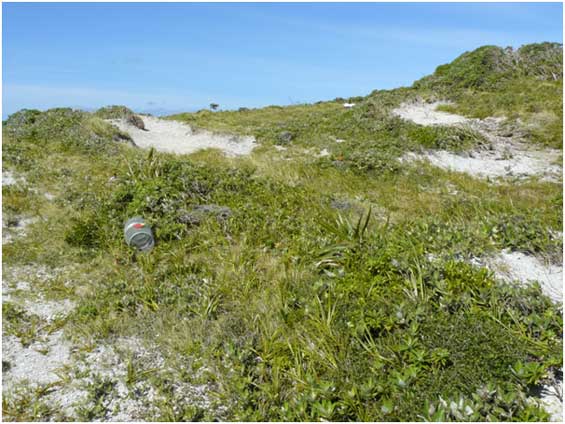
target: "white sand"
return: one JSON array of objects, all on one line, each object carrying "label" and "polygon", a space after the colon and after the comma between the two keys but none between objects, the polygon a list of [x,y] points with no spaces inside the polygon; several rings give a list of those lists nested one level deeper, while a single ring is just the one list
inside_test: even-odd
[{"label": "white sand", "polygon": [[63,339],[63,332],[60,330],[47,336],[46,341],[42,343],[36,342],[27,347],[23,346],[17,337],[13,336],[3,336],[2,343],[2,359],[9,362],[11,367],[9,371],[3,373],[3,391],[9,390],[13,385],[27,380],[31,386],[53,383],[59,380],[57,373],[63,366],[67,364],[70,358],[70,344]]},{"label": "white sand", "polygon": [[403,156],[402,161],[415,161],[419,160],[428,161],[433,165],[448,170],[466,173],[474,176],[495,178],[500,177],[518,177],[541,176],[543,180],[557,182],[561,173],[561,167],[552,163],[560,153],[549,149],[545,151],[518,151],[514,149],[511,157],[506,158],[499,152],[476,152],[471,156],[464,156],[443,150],[428,152],[423,154],[409,153]]},{"label": "white sand", "polygon": [[563,398],[563,381],[561,380],[556,382],[555,386],[543,386],[540,401],[544,408],[550,415],[550,420],[553,422],[563,422],[563,403],[561,399]]},{"label": "white sand", "polygon": [[202,149],[213,148],[219,149],[229,156],[248,155],[257,145],[253,137],[222,134],[217,134],[207,131],[194,132],[190,126],[177,121],[167,120],[149,116],[142,116],[147,131],[141,130],[122,119],[108,121],[123,131],[129,133],[136,145],[142,148],[154,147],[156,150],[181,154],[188,154]]},{"label": "white sand", "polygon": [[4,171],[3,169],[2,174],[2,186],[15,185],[18,180],[13,174],[11,171]]},{"label": "white sand", "polygon": [[37,218],[20,218],[16,226],[12,227],[8,227],[4,219],[4,214],[2,214],[2,244],[7,244],[18,238],[26,237],[26,230],[29,225],[37,222]]},{"label": "white sand", "polygon": [[489,260],[489,268],[492,269],[496,276],[506,281],[518,281],[525,284],[535,281],[539,282],[543,292],[555,302],[561,304],[563,301],[563,267],[546,263],[535,257],[519,252],[510,252],[505,250],[501,252],[500,256]]},{"label": "white sand", "polygon": [[393,114],[421,125],[451,125],[459,123],[467,122],[467,118],[453,114],[436,110],[437,107],[444,104],[449,104],[449,102],[436,102],[430,103],[416,102],[414,103],[405,103],[392,111]]},{"label": "white sand", "polygon": [[562,174],[562,166],[556,162],[560,157],[562,152],[555,149],[536,149],[511,137],[504,137],[499,134],[499,127],[504,122],[504,118],[469,119],[461,116],[435,110],[437,106],[448,102],[423,103],[418,102],[403,104],[392,112],[393,114],[421,125],[454,125],[467,127],[483,135],[490,144],[492,148],[459,154],[443,150],[431,151],[418,154],[412,152],[403,156],[401,160],[407,162],[420,160],[429,161],[432,165],[448,170],[465,173],[479,177],[518,177],[541,176],[543,180],[559,182]]},{"label": "white sand", "polygon": [[[498,278],[510,282],[518,282],[522,284],[529,284],[534,281],[538,281],[540,283],[543,293],[559,305],[563,305],[563,267],[561,266],[545,263],[536,257],[523,254],[519,252],[511,252],[504,250],[498,257],[483,259],[477,259],[473,261],[476,265],[485,266],[493,271]],[[551,421],[556,422],[562,422],[563,412],[563,386],[561,380],[556,380],[554,385],[548,386],[543,386],[540,397],[536,398],[532,397],[533,401],[539,401],[551,416]]]},{"label": "white sand", "polygon": [[[93,406],[88,399],[90,387],[98,378],[111,381],[114,387],[111,395],[104,399],[104,406],[107,410],[104,421],[138,421],[150,414],[158,414],[158,403],[166,399],[151,382],[144,379],[128,384],[128,362],[134,358],[137,371],[153,370],[169,377],[172,372],[178,380],[173,386],[174,408],[177,413],[189,404],[205,409],[215,408],[209,395],[211,388],[209,384],[196,384],[180,379],[176,370],[165,366],[162,345],[145,345],[135,337],[122,338],[98,342],[92,347],[93,340],[85,340],[76,346],[64,338],[62,329],[52,333],[38,327],[35,339],[29,346],[24,347],[17,336],[3,334],[2,340],[3,360],[9,362],[10,368],[3,373],[3,392],[8,395],[22,389],[31,394],[36,387],[55,383],[41,400],[46,404],[60,411],[68,418],[76,417],[78,406]],[[39,316],[42,324],[48,324],[58,317],[66,316],[76,305],[67,298],[60,301],[47,300],[42,292],[36,289],[51,279],[61,275],[67,268],[52,269],[42,266],[29,265],[21,267],[6,267],[3,271],[2,291],[3,301],[17,304],[31,314]],[[201,376],[202,368],[194,372]]]},{"label": "white sand", "polygon": [[[6,390],[21,382],[28,381],[30,386],[52,383],[58,381],[57,371],[67,364],[70,358],[70,344],[64,339],[62,329],[55,332],[39,334],[38,338],[31,345],[24,347],[18,338],[12,335],[3,335],[2,342],[3,360],[10,363],[10,370],[3,373],[3,389]],[[46,300],[41,293],[35,293],[29,280],[36,279],[43,283],[56,276],[56,270],[50,271],[43,267],[28,266],[19,268],[4,268],[3,273],[2,302],[11,302],[21,307],[28,313],[40,317],[42,324],[48,324],[58,317],[66,316],[73,310],[75,305],[68,299],[60,301]],[[10,286],[14,286],[13,290]]]}]

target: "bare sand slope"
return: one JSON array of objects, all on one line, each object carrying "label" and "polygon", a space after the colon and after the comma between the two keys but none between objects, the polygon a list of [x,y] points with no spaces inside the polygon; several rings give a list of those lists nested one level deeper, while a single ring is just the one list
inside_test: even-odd
[{"label": "bare sand slope", "polygon": [[253,137],[248,137],[214,133],[207,131],[194,131],[189,125],[174,121],[148,116],[142,116],[147,131],[142,130],[121,119],[107,120],[123,131],[129,133],[136,145],[142,148],[154,147],[156,150],[181,154],[188,154],[202,149],[213,148],[219,149],[229,156],[248,155],[257,145]]},{"label": "bare sand slope", "polygon": [[508,177],[519,177],[540,176],[543,181],[558,181],[561,171],[561,167],[554,163],[559,157],[559,152],[551,150],[547,151],[531,150],[517,152],[515,150],[507,156],[500,152],[493,151],[489,152],[477,152],[467,156],[459,155],[452,152],[439,150],[422,154],[409,153],[404,156],[402,160],[427,160],[433,165],[441,168],[485,178]]},{"label": "bare sand slope", "polygon": [[417,102],[415,103],[403,103],[400,107],[393,110],[393,114],[398,116],[406,120],[409,120],[421,125],[450,125],[467,122],[467,118],[453,114],[436,110],[438,106],[449,103],[445,102],[437,102],[429,103]]},{"label": "bare sand slope", "polygon": [[399,108],[394,109],[392,113],[404,119],[409,120],[420,125],[455,125],[468,127],[484,136],[489,143],[488,148],[479,149],[475,151],[458,154],[444,150],[432,151],[418,154],[414,153],[409,153],[402,158],[403,161],[427,160],[435,166],[480,177],[519,177],[540,176],[543,180],[554,181],[560,181],[562,170],[560,159],[562,152],[555,149],[539,149],[520,141],[519,137],[506,135],[503,130],[504,118],[469,119],[464,117],[436,110],[438,106],[448,102],[438,102],[430,103],[416,102],[402,104]]}]

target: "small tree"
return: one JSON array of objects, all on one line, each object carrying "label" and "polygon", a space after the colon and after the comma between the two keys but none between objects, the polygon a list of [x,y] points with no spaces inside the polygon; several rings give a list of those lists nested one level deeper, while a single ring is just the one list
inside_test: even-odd
[{"label": "small tree", "polygon": [[213,110],[217,110],[219,106],[220,105],[216,103],[212,103],[211,102],[210,107]]}]

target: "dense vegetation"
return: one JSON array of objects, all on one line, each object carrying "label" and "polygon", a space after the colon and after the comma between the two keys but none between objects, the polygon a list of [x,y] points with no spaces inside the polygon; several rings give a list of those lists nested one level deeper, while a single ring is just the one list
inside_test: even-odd
[{"label": "dense vegetation", "polygon": [[[489,182],[431,167],[402,163],[397,159],[409,149],[468,149],[484,141],[479,134],[458,128],[422,127],[393,117],[389,111],[404,100],[452,97],[456,104],[450,108],[472,116],[497,113],[531,118],[540,114],[561,117],[561,47],[550,44],[519,49],[516,62],[539,61],[540,71],[506,61],[507,50],[487,47],[465,55],[410,88],[374,92],[349,111],[338,102],[226,112],[203,112],[173,116],[196,127],[254,135],[262,145],[248,158],[229,159],[213,149],[184,157],[133,148],[124,143],[128,137],[102,120],[131,112],[114,106],[91,114],[67,109],[17,112],[4,123],[3,166],[25,175],[29,186],[58,195],[51,203],[31,189],[17,185],[3,188],[3,213],[9,218],[32,213],[41,217],[26,237],[3,247],[3,264],[77,265],[78,287],[70,288],[57,280],[45,289],[49,296],[74,299],[79,305],[63,325],[70,338],[100,341],[126,334],[156,341],[165,351],[183,355],[182,363],[171,363],[179,378],[203,380],[213,386],[220,409],[173,408],[168,404],[159,405],[160,414],[146,419],[173,420],[354,420],[365,421],[456,420],[544,420],[548,413],[525,400],[547,378],[549,371],[562,367],[562,314],[537,285],[522,287],[497,281],[488,270],[471,265],[468,260],[509,248],[561,262],[562,198],[562,185],[538,180]],[[149,255],[135,253],[123,243],[122,223],[133,214],[142,214],[154,228],[158,244]],[[41,397],[26,410],[14,400],[4,399],[4,416],[14,419],[66,418],[43,405],[40,416],[34,415]],[[3,306],[4,320],[15,334],[26,319],[17,308]],[[532,141],[560,147],[561,137],[553,127],[544,133],[531,132]],[[161,393],[168,393],[170,382],[156,374],[143,374]],[[215,205],[228,212],[221,214],[194,214],[201,205]],[[104,410],[84,410],[82,419],[104,418]],[[275,154],[275,145],[285,145],[288,161]],[[324,147],[331,151],[328,157],[313,156]],[[112,386],[99,385],[92,390],[112,392]]]},{"label": "dense vegetation", "polygon": [[503,116],[513,119],[521,118],[532,140],[557,148],[562,148],[563,120],[563,110],[562,99],[559,95],[563,89],[563,58],[562,45],[555,43],[528,44],[516,50],[510,48],[504,49],[493,46],[486,46],[464,54],[449,64],[439,66],[433,74],[413,83],[416,89],[431,89],[456,102],[456,106],[448,106],[443,109],[472,117]]},{"label": "dense vegetation", "polygon": [[[517,50],[487,46],[465,53],[451,63],[439,66],[433,74],[415,82],[412,87],[392,90],[376,90],[367,97],[347,100],[359,102],[359,107],[349,112],[340,111],[342,101],[320,102],[303,109],[300,105],[283,108],[276,106],[265,108],[215,114],[205,110],[195,114],[182,114],[171,117],[207,128],[253,133],[260,138],[273,141],[275,135],[283,129],[290,131],[300,139],[301,134],[307,144],[325,135],[347,136],[354,135],[356,139],[375,138],[375,130],[384,129],[389,138],[404,144],[420,137],[419,131],[434,131],[416,126],[416,134],[410,133],[407,138],[404,130],[408,124],[390,116],[389,111],[403,101],[415,99],[433,100],[438,99],[454,101],[454,105],[445,105],[440,109],[475,118],[484,118],[488,116],[504,116],[517,125],[530,141],[561,149],[563,140],[563,108],[562,104],[563,72],[562,45],[554,43],[529,44]],[[443,138],[435,135],[429,139],[437,139],[437,143],[443,144]],[[300,131],[309,128],[311,132]]]}]

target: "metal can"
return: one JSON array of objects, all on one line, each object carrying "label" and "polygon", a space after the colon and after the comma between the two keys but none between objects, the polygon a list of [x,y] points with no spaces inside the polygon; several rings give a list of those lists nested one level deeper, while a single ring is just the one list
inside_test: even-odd
[{"label": "metal can", "polygon": [[141,251],[146,252],[150,251],[154,246],[154,237],[151,228],[142,217],[136,216],[127,221],[124,226],[124,234],[126,243],[130,246],[135,247]]}]

